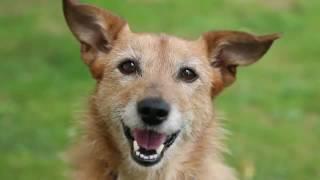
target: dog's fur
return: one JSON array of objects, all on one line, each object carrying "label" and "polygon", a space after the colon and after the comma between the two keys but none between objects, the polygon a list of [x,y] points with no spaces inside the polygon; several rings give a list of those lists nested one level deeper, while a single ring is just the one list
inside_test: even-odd
[{"label": "dog's fur", "polygon": [[[192,41],[179,38],[164,34],[158,35],[147,33],[132,33],[126,21],[110,12],[93,6],[81,4],[71,0],[63,0],[64,10],[66,20],[71,30],[80,43],[82,58],[89,68],[96,81],[96,89],[90,100],[90,108],[85,123],[85,135],[71,153],[74,169],[74,179],[83,180],[190,180],[196,179],[201,180],[232,180],[236,179],[232,170],[224,164],[221,154],[224,150],[221,140],[223,136],[223,131],[212,107],[212,99],[218,95],[224,88],[232,84],[235,79],[237,67],[252,64],[263,56],[278,37],[276,34],[257,36],[248,33],[233,31],[214,31],[203,34],[199,39]],[[172,146],[168,149],[160,163],[151,167],[143,167],[134,162],[130,156],[130,150],[122,128],[121,120],[130,127],[139,127],[141,123],[134,111],[136,102],[148,96],[161,97],[171,104],[175,111],[175,116],[169,118],[167,122],[156,130],[167,133],[171,133],[175,130],[181,130],[180,135]],[[117,65],[125,58],[133,58],[138,60],[142,70],[141,76],[127,76],[120,73],[117,69]],[[185,83],[176,78],[178,69],[185,66],[192,67],[198,73],[199,79],[192,83]]]}]

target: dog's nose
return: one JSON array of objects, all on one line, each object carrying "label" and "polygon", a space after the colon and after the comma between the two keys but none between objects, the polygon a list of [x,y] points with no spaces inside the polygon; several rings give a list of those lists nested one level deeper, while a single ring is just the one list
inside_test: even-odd
[{"label": "dog's nose", "polygon": [[143,122],[149,125],[153,126],[158,125],[167,120],[170,110],[170,105],[160,98],[146,98],[139,102],[138,101],[137,108],[138,114],[139,114]]}]

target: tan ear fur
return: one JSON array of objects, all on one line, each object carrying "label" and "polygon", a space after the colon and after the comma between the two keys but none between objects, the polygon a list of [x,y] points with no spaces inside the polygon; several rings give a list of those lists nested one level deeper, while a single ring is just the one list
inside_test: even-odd
[{"label": "tan ear fur", "polygon": [[[219,87],[219,92],[224,88],[230,85],[235,81],[237,69],[238,66],[244,66],[252,64],[259,60],[269,49],[275,40],[279,38],[279,34],[273,34],[258,36],[251,34],[243,32],[235,31],[212,31],[204,34],[202,37],[206,43],[207,49],[208,57],[212,66],[219,69],[221,76],[223,85]],[[215,89],[213,94],[218,94],[217,93]]]},{"label": "tan ear fur", "polygon": [[81,54],[83,59],[85,63],[89,66],[93,76],[97,79],[101,77],[102,73],[103,67],[99,67],[105,64],[101,62],[97,62],[97,53],[108,53],[112,48],[114,43],[118,37],[117,36],[126,24],[128,24],[124,20],[108,11],[89,5],[81,4],[74,0],[63,0],[63,8],[66,21],[71,31],[77,39],[81,44]]}]

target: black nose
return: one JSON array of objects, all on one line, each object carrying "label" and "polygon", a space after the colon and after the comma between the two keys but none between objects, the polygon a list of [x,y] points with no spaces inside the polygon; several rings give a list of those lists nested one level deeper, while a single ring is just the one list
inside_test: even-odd
[{"label": "black nose", "polygon": [[138,114],[139,114],[143,122],[147,124],[148,125],[158,125],[167,120],[170,110],[170,105],[160,98],[146,98],[139,102],[138,101],[137,108]]}]

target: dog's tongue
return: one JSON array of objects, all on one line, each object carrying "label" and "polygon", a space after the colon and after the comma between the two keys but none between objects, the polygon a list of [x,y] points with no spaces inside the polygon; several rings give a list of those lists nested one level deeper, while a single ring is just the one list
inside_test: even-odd
[{"label": "dog's tongue", "polygon": [[165,142],[166,136],[163,134],[148,130],[135,129],[133,132],[134,139],[136,140],[139,146],[147,150],[156,150],[162,144]]}]

